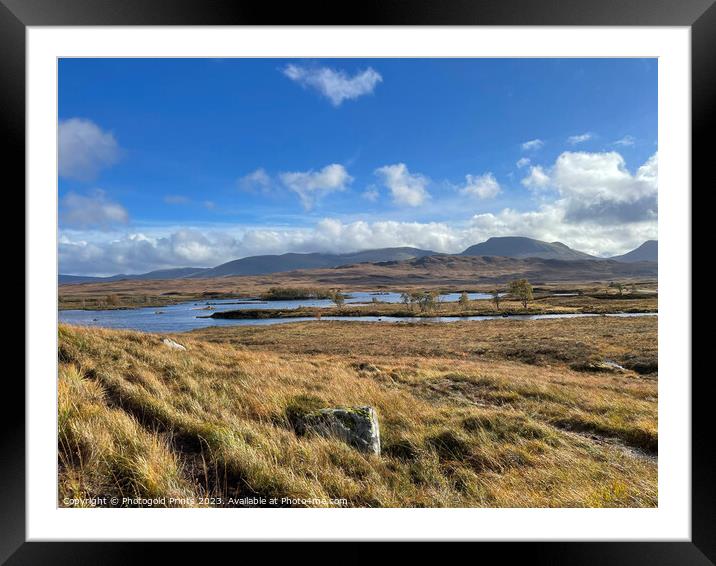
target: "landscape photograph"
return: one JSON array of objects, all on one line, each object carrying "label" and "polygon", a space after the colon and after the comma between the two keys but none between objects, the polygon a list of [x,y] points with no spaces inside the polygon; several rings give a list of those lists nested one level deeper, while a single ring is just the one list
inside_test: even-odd
[{"label": "landscape photograph", "polygon": [[484,59],[62,58],[58,60],[57,506],[61,507],[296,508],[658,508],[658,59],[624,58]]}]

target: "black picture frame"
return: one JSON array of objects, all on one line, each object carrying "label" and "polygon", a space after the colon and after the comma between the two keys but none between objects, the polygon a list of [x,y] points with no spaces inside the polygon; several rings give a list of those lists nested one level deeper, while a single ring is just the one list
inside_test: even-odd
[{"label": "black picture frame", "polygon": [[[25,186],[25,34],[27,26],[206,25],[456,25],[689,26],[692,36],[692,184],[712,185],[707,178],[708,139],[714,130],[713,105],[716,98],[716,0],[506,0],[366,0],[352,5],[336,2],[310,2],[275,5],[269,2],[242,1],[158,0],[0,0],[0,113],[6,145],[6,186]],[[588,542],[492,543],[480,549],[480,561],[499,554],[500,562],[521,558],[537,564],[716,564],[716,467],[713,453],[711,399],[707,391],[709,379],[692,380],[692,534],[690,542]],[[0,560],[7,564],[107,564],[145,561],[158,551],[164,563],[175,560],[204,560],[216,552],[215,547],[203,544],[25,542],[25,412],[18,399],[24,398],[24,384],[6,373],[4,387],[5,406],[0,413],[3,422],[0,451]]]}]

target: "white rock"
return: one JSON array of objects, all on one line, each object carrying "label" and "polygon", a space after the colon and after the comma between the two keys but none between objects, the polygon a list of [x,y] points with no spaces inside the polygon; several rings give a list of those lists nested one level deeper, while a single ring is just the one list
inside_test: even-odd
[{"label": "white rock", "polygon": [[163,344],[172,349],[176,350],[185,351],[186,347],[168,338],[164,338],[162,342],[163,342]]},{"label": "white rock", "polygon": [[363,407],[337,408],[322,409],[298,417],[294,425],[298,434],[304,434],[310,432],[325,436],[329,436],[338,438],[363,452],[378,454],[381,452],[379,426],[377,413],[373,407],[365,406]]}]

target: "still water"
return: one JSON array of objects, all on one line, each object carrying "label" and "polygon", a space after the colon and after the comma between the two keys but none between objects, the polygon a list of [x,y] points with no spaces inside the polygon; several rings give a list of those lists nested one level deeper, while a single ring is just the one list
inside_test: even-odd
[{"label": "still water", "polygon": [[[58,313],[59,322],[77,325],[136,330],[155,333],[170,332],[182,332],[212,326],[255,325],[266,325],[305,321],[315,321],[315,318],[229,319],[202,318],[218,311],[246,309],[294,309],[300,307],[329,307],[333,305],[332,301],[323,299],[280,301],[242,301],[240,304],[238,298],[225,300],[193,301],[162,307],[152,307],[132,309],[98,310],[63,310]],[[452,317],[377,317],[371,316],[355,317],[323,316],[322,320],[343,320],[359,322],[405,322],[409,323],[430,322],[445,322],[494,320],[502,317],[488,315],[486,316]],[[377,294],[365,292],[353,292],[345,302],[349,304],[370,303],[374,296],[379,301],[394,303],[401,301],[399,293]],[[567,314],[554,315],[512,315],[505,320],[531,320],[557,318],[569,318],[601,315]],[[460,294],[454,293],[440,297],[443,302],[458,301]],[[488,299],[490,295],[482,293],[470,293],[470,299]],[[652,313],[625,313],[608,316],[650,316]]]}]

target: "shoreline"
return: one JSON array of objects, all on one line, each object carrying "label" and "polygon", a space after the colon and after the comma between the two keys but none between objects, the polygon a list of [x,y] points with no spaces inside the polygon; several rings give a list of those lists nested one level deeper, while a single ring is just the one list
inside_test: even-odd
[{"label": "shoreline", "polygon": [[413,319],[418,318],[453,318],[458,320],[478,316],[491,316],[503,318],[514,316],[553,315],[605,315],[628,314],[658,314],[658,308],[624,309],[594,309],[572,308],[507,309],[503,310],[471,309],[460,313],[435,311],[423,312],[397,309],[393,311],[360,308],[356,309],[324,307],[318,308],[272,309],[243,309],[215,312],[210,315],[196,317],[222,320],[255,320],[297,318],[313,318],[318,319],[336,317],[346,318],[377,317]]},{"label": "shoreline", "polygon": [[[214,324],[209,326],[192,328],[181,330],[154,330],[129,327],[116,327],[68,322],[59,322],[58,326],[68,326],[93,330],[104,330],[137,332],[148,335],[186,335],[197,332],[235,328],[246,328],[261,329],[268,327],[321,323],[321,326],[328,324],[369,325],[392,326],[401,327],[420,325],[453,325],[463,323],[476,323],[481,322],[488,323],[508,321],[512,323],[562,320],[562,321],[587,318],[600,320],[610,318],[645,318],[658,317],[658,311],[652,312],[639,312],[627,313],[623,312],[605,313],[553,313],[541,314],[537,313],[519,314],[504,317],[496,315],[475,315],[471,317],[449,316],[401,317],[371,317],[379,320],[365,320],[360,317],[350,317],[328,316],[320,319],[308,317],[287,317],[275,319],[268,323],[257,322],[263,319],[233,319],[237,320],[256,320],[256,323],[235,324],[231,325]],[[212,317],[195,317],[207,319]]]}]

